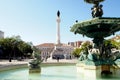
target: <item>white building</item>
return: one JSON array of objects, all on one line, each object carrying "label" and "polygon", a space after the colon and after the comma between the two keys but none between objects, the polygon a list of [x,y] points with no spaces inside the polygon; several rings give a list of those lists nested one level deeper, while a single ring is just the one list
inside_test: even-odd
[{"label": "white building", "polygon": [[74,47],[67,45],[63,44],[60,46],[55,46],[55,44],[53,43],[44,43],[36,46],[41,52],[41,57],[43,58],[47,58],[52,57],[50,58],[55,59],[59,56],[60,59],[71,59],[73,57],[72,52],[74,48]]},{"label": "white building", "polygon": [[4,38],[4,32],[2,31],[0,31],[0,38]]},{"label": "white building", "polygon": [[46,58],[50,57],[52,50],[53,52],[54,47],[54,43],[44,43],[36,46],[41,52],[41,56],[42,58]]},{"label": "white building", "polygon": [[55,46],[52,53],[51,52],[52,59],[57,59],[59,56],[59,59],[72,59],[73,57],[72,53],[74,49],[74,47],[72,46],[66,45],[62,45],[60,46]]}]

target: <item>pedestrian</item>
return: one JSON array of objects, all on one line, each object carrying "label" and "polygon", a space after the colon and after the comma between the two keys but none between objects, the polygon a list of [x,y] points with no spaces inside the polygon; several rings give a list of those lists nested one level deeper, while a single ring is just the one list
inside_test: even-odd
[{"label": "pedestrian", "polygon": [[57,57],[57,62],[59,62],[59,57]]}]

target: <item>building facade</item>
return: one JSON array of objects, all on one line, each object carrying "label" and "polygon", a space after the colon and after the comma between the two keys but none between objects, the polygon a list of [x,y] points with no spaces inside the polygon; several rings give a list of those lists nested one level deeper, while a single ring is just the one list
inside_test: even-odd
[{"label": "building facade", "polygon": [[41,52],[41,58],[44,59],[49,58],[53,59],[57,59],[58,56],[59,58],[60,59],[72,59],[73,57],[72,53],[74,49],[74,47],[64,44],[60,45],[62,46],[57,46],[53,43],[44,43],[36,46]]},{"label": "building facade", "polygon": [[2,31],[0,31],[0,38],[4,38],[4,32]]},{"label": "building facade", "polygon": [[61,46],[54,46],[53,52],[51,53],[52,59],[58,59],[56,58],[63,59],[71,59],[75,56],[72,55],[72,53],[74,49],[74,47],[73,46],[65,45],[62,44]]},{"label": "building facade", "polygon": [[44,43],[36,46],[41,52],[41,57],[42,59],[49,58],[51,54],[52,50],[53,52],[54,47],[54,43]]},{"label": "building facade", "polygon": [[68,42],[68,45],[71,46],[76,47],[76,48],[80,47],[80,46],[83,41],[76,41],[74,42]]}]

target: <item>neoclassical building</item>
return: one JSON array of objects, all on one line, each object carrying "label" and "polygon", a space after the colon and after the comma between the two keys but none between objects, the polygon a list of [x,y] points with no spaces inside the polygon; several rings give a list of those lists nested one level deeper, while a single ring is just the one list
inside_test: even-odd
[{"label": "neoclassical building", "polygon": [[66,44],[62,44],[61,46],[57,46],[53,43],[44,43],[36,46],[41,52],[41,57],[45,59],[46,58],[56,59],[58,57],[61,59],[69,59],[73,58],[72,51],[73,53],[74,47],[72,46],[70,46]]},{"label": "neoclassical building", "polygon": [[41,52],[41,58],[46,58],[50,57],[50,55],[54,48],[54,43],[42,43],[44,44],[37,45],[36,48],[38,48]]},{"label": "neoclassical building", "polygon": [[62,46],[54,46],[53,52],[51,53],[52,59],[58,59],[56,58],[63,59],[72,59],[74,56],[73,57],[72,53],[74,49],[74,48],[75,47],[64,44],[60,45]]}]

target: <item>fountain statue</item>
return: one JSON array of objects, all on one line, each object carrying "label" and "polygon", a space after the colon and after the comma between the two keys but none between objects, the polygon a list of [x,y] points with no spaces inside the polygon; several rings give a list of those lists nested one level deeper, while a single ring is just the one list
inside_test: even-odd
[{"label": "fountain statue", "polygon": [[29,73],[40,73],[41,71],[41,69],[40,64],[41,64],[43,60],[41,60],[40,53],[38,50],[34,50],[36,51],[33,51],[33,60],[30,61],[28,65],[29,67]]},{"label": "fountain statue", "polygon": [[[120,18],[112,17],[102,17],[103,13],[102,6],[103,8],[103,5],[99,3],[104,1],[106,0],[83,0],[86,2],[95,5],[91,8],[92,12],[91,13],[93,18],[90,20],[89,20],[82,22],[78,22],[74,24],[71,28],[71,32],[74,32],[76,34],[83,34],[81,35],[86,36],[90,38],[94,38],[93,39],[94,46],[91,48],[86,49],[88,53],[83,52],[79,59],[79,63],[77,64],[77,68],[78,66],[80,70],[81,68],[81,67],[85,69],[94,69],[95,73],[95,77],[97,73],[98,74],[113,74],[117,75],[120,71],[120,70],[118,70],[120,67],[120,57],[117,56],[120,55],[120,52],[117,52],[117,55],[111,51],[111,44],[109,44],[105,45],[105,40],[104,38],[115,34],[115,32],[120,31]],[[117,66],[117,70],[116,68]]]}]

